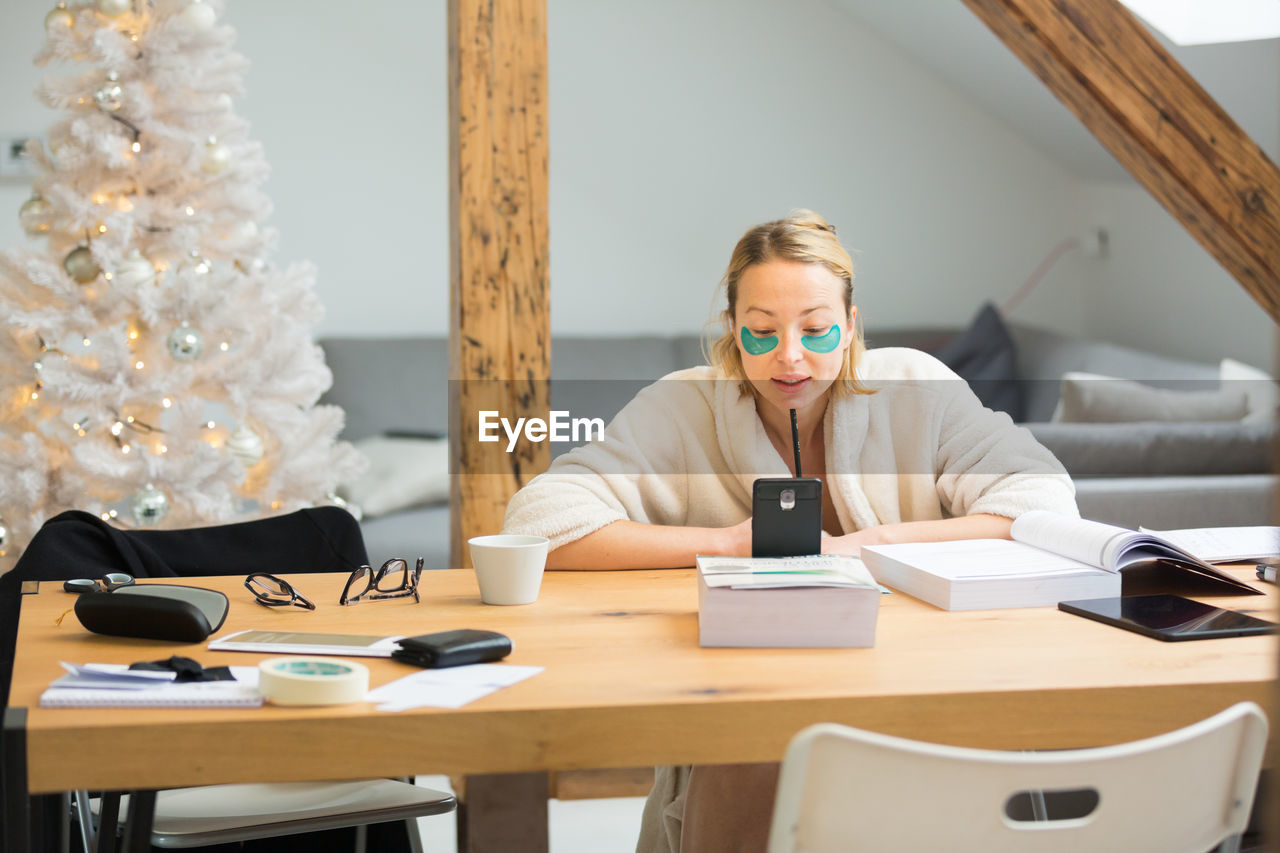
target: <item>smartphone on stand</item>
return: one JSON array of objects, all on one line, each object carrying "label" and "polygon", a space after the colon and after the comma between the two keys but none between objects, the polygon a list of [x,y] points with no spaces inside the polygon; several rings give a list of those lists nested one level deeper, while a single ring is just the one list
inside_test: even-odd
[{"label": "smartphone on stand", "polygon": [[822,482],[816,478],[760,478],[753,485],[752,538],[752,557],[780,557],[814,555],[821,553],[822,511]]},{"label": "smartphone on stand", "polygon": [[753,483],[752,524],[752,557],[783,557],[816,555],[821,553],[822,516],[822,482],[817,478],[806,478],[801,475],[801,461],[796,412],[793,408],[790,413],[796,476],[791,478],[760,478]]}]

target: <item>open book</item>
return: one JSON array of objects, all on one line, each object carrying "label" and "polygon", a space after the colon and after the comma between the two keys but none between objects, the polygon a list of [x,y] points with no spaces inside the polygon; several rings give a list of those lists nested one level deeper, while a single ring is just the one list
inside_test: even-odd
[{"label": "open book", "polygon": [[1209,563],[1240,562],[1274,559],[1280,557],[1280,526],[1246,526],[1242,527],[1223,527],[1170,530],[1152,530],[1140,527],[1141,532],[1157,536],[1180,547]]},{"label": "open book", "polygon": [[1031,511],[1013,521],[1012,539],[1112,572],[1118,572],[1137,564],[1144,564],[1156,560],[1215,580],[1234,588],[1237,594],[1263,594],[1259,590],[1230,576],[1166,538],[1151,531],[1135,531],[1099,522],[1075,518],[1045,511]]},{"label": "open book", "polygon": [[1159,566],[1161,571],[1184,572],[1209,581],[1226,593],[1261,594],[1259,590],[1228,575],[1160,537],[1111,525],[1035,510],[1019,517],[1012,526],[1013,540],[964,540],[863,547],[861,557],[878,581],[947,610],[958,610],[1056,605],[1057,601],[1117,596],[1121,594],[1120,571],[1139,566]]}]

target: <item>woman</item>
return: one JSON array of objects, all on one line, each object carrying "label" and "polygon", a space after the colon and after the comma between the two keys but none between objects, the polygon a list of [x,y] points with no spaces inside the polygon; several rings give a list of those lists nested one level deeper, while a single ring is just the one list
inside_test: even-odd
[{"label": "woman", "polygon": [[[756,478],[794,476],[790,411],[796,410],[802,474],[823,480],[823,552],[857,555],[862,545],[969,538],[1008,538],[1013,518],[1030,509],[1048,509],[1077,516],[1072,483],[1054,457],[1006,415],[985,408],[954,373],[928,354],[908,349],[864,350],[855,322],[852,261],[823,217],[805,210],[749,230],[736,245],[725,278],[724,334],[712,346],[710,365],[677,372],[641,391],[610,424],[604,440],[567,453],[512,498],[504,530],[550,537],[549,569],[613,569],[693,566],[695,554],[750,555],[752,484]],[[639,850],[685,850],[764,850],[777,765],[728,765],[717,767],[660,768],[646,809]]]}]

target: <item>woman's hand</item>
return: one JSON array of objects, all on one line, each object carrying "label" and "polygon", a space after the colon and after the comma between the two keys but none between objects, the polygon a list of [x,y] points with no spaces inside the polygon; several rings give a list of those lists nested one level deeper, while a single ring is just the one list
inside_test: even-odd
[{"label": "woman's hand", "polygon": [[860,557],[860,550],[865,545],[883,544],[885,540],[879,535],[880,527],[872,527],[851,533],[838,536],[830,535],[824,531],[821,542],[821,553],[826,554],[844,555],[856,557]]},{"label": "woman's hand", "polygon": [[861,548],[868,545],[892,544],[906,542],[926,542],[965,539],[989,538],[1010,539],[1011,519],[986,513],[962,517],[949,519],[877,525],[844,535],[834,536],[823,533],[821,549],[823,554],[837,554],[859,557]]},{"label": "woman's hand", "polygon": [[722,541],[719,549],[714,552],[719,555],[730,556],[752,556],[752,519],[749,517],[743,521],[731,526],[719,529]]}]

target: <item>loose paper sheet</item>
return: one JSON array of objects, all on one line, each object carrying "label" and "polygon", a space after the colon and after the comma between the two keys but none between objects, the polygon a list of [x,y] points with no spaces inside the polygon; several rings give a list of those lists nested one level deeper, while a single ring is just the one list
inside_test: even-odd
[{"label": "loose paper sheet", "polygon": [[442,669],[425,669],[368,691],[367,701],[378,704],[375,710],[393,712],[419,707],[458,708],[497,690],[528,678],[542,671],[543,667],[500,664],[476,664]]}]

